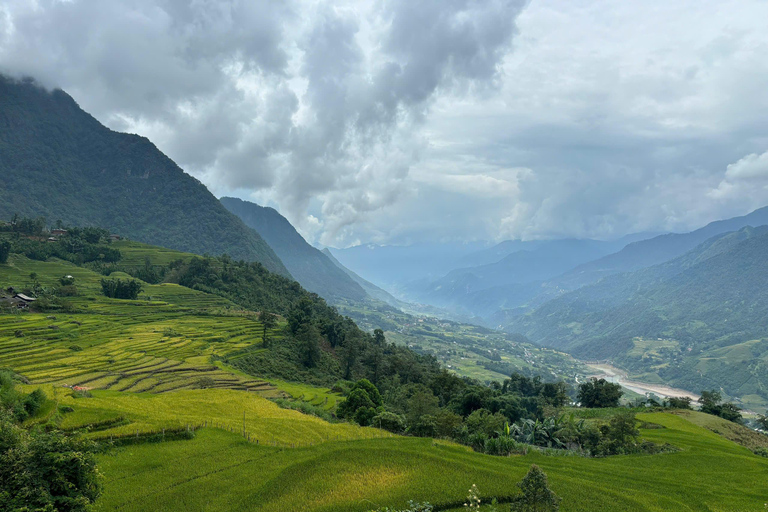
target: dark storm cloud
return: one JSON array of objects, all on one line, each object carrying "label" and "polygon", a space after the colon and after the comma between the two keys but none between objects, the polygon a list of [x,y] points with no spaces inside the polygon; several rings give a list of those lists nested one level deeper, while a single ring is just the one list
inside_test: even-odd
[{"label": "dark storm cloud", "polygon": [[145,134],[188,171],[200,178],[216,193],[232,193],[277,207],[312,240],[334,245],[372,241],[383,243],[418,239],[580,236],[607,237],[640,230],[685,229],[768,203],[768,95],[768,38],[761,20],[768,18],[768,5],[755,0],[628,3],[604,1],[543,0],[528,4],[517,0],[258,1],[86,0],[8,0],[0,5],[0,71],[32,76],[51,87],[63,87],[86,109],[111,128]]}]

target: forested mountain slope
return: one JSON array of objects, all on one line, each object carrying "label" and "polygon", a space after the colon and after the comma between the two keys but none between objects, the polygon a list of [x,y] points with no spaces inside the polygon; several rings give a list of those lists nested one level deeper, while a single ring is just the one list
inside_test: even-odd
[{"label": "forested mountain slope", "polygon": [[[763,226],[715,236],[682,256],[663,264],[606,278],[594,285],[581,288],[546,303],[529,314],[513,320],[507,329],[523,333],[536,343],[565,349],[581,357],[621,360],[637,371],[653,372],[674,383],[688,382],[690,386],[716,383],[733,393],[748,384],[749,392],[768,397],[767,347],[765,343],[745,347],[745,354],[725,354],[724,349],[768,337],[768,227]],[[718,372],[718,380],[706,381],[706,373]],[[719,357],[717,369],[707,365]]]},{"label": "forested mountain slope", "polygon": [[747,226],[758,226],[768,224],[768,207],[763,207],[747,215],[713,222],[701,228],[688,233],[679,233],[667,234],[629,244],[618,252],[580,266],[553,281],[558,287],[573,290],[583,285],[593,283],[605,276],[639,269],[662,263],[681,255],[716,235],[737,230]]},{"label": "forested mountain slope", "polygon": [[394,307],[400,307],[403,303],[386,291],[372,283],[366,280],[354,272],[350,270],[338,261],[329,249],[326,248],[321,251],[327,258],[359,285],[360,285],[367,294],[371,297],[386,303]]},{"label": "forested mountain slope", "polygon": [[15,214],[31,217],[45,216],[50,224],[60,219],[68,224],[106,227],[114,232],[136,240],[200,254],[228,254],[234,258],[260,262],[270,270],[288,276],[287,271],[277,256],[259,235],[226,210],[201,182],[187,174],[144,137],[111,131],[81,109],[70,96],[60,90],[49,92],[28,81],[21,82],[0,76],[0,218],[8,219]]},{"label": "forested mountain slope", "polygon": [[[406,289],[414,300],[440,307],[446,307],[472,315],[487,316],[510,304],[514,307],[525,302],[530,298],[541,292],[541,282],[559,275],[583,263],[599,258],[622,248],[623,244],[618,241],[609,242],[596,240],[563,239],[558,240],[531,242],[510,241],[504,245],[507,249],[518,248],[494,263],[456,269],[441,278],[431,282],[415,282]],[[498,246],[491,254],[497,254],[503,249]]]},{"label": "forested mountain slope", "polygon": [[366,293],[361,286],[332,262],[326,255],[306,242],[286,218],[272,208],[230,197],[222,197],[221,202],[227,210],[236,215],[248,226],[256,230],[276,253],[288,269],[291,274],[303,287],[328,299],[341,298],[356,300],[361,300],[366,297]]}]

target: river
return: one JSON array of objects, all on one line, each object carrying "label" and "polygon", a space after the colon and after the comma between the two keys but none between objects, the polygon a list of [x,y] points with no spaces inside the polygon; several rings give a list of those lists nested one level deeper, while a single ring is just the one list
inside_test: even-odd
[{"label": "river", "polygon": [[653,393],[661,398],[672,397],[689,397],[694,401],[698,400],[699,396],[689,391],[658,384],[652,384],[628,379],[625,371],[605,363],[586,364],[596,372],[588,377],[603,378],[608,381],[619,384],[623,387],[629,390],[640,394]]}]

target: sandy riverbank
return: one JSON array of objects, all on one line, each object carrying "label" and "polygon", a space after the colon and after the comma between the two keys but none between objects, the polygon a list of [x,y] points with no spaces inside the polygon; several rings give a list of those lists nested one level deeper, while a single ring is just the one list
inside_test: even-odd
[{"label": "sandy riverbank", "polygon": [[587,367],[594,369],[594,374],[589,377],[603,378],[610,382],[617,383],[630,390],[640,394],[653,393],[663,398],[670,397],[689,397],[694,401],[698,400],[699,395],[686,390],[669,387],[664,385],[645,383],[628,379],[626,372],[620,369],[604,363],[598,364],[588,364]]}]

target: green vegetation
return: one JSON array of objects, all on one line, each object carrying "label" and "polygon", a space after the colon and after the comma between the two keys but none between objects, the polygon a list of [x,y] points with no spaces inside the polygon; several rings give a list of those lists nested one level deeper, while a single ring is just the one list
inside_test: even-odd
[{"label": "green vegetation", "polygon": [[438,509],[465,510],[466,490],[476,482],[483,504],[495,497],[499,503],[507,503],[519,492],[513,483],[522,479],[534,463],[548,475],[548,486],[562,499],[561,510],[578,511],[612,510],[617,511],[711,510],[715,511],[760,510],[768,493],[768,484],[762,476],[768,468],[768,460],[681,418],[666,413],[638,414],[638,420],[665,428],[640,429],[642,438],[661,444],[670,442],[682,450],[661,455],[634,455],[604,458],[556,457],[534,452],[514,457],[490,457],[453,445],[420,438],[392,438],[323,443],[300,449],[281,449],[247,442],[241,435],[210,428],[199,430],[193,440],[121,448],[99,456],[100,470],[105,476],[105,489],[97,510],[152,511],[156,510],[265,511],[306,510],[351,512],[386,506],[405,509],[409,500],[428,501]]},{"label": "green vegetation", "polygon": [[[166,281],[183,281],[188,287],[174,282],[146,283],[136,299],[124,300],[103,296],[100,283],[111,264],[76,264],[62,259],[36,260],[14,253],[0,269],[2,287],[47,289],[55,297],[63,286],[76,286],[78,294],[67,297],[69,307],[44,311],[12,312],[0,316],[0,356],[4,364],[31,382],[18,396],[36,412],[19,428],[34,438],[36,424],[67,432],[63,442],[70,442],[69,433],[81,432],[83,443],[98,442],[103,451],[95,456],[105,485],[95,510],[317,510],[362,511],[377,507],[406,507],[408,500],[428,501],[443,510],[463,508],[465,489],[477,482],[482,503],[508,504],[519,494],[514,485],[534,463],[549,475],[549,485],[568,510],[648,510],[681,509],[740,510],[762,504],[768,488],[760,476],[768,467],[768,460],[721,437],[678,416],[663,413],[619,415],[627,409],[560,410],[569,401],[567,384],[518,374],[490,386],[441,369],[434,359],[391,344],[383,332],[365,333],[318,298],[252,264],[159,250],[130,242],[114,242],[122,256],[106,279],[128,279],[150,259]],[[263,347],[264,331],[255,308],[275,314],[277,325],[266,329],[270,347]],[[456,439],[474,450],[447,440],[396,436],[393,432]],[[277,398],[314,415],[280,407],[266,398]],[[335,410],[354,422],[327,422]],[[38,386],[49,400],[28,398]],[[290,383],[273,375],[305,380]],[[718,493],[705,492],[717,485]]]},{"label": "green vegetation", "polygon": [[224,207],[237,216],[249,227],[257,231],[275,252],[291,274],[306,290],[320,295],[329,300],[341,298],[358,301],[366,298],[366,292],[324,254],[307,243],[289,222],[273,208],[265,207],[235,198],[224,197],[220,200]]},{"label": "green vegetation", "polygon": [[118,278],[119,279],[101,279],[101,285],[103,294],[108,297],[112,298],[132,300],[136,300],[139,294],[142,290],[142,284],[138,281],[133,279],[124,281]]},{"label": "green vegetation", "polygon": [[343,301],[336,304],[340,312],[350,317],[362,328],[370,332],[381,328],[388,340],[426,355],[433,356],[447,368],[461,376],[468,377],[485,382],[501,380],[516,372],[530,377],[538,375],[548,379],[560,379],[572,384],[587,373],[586,367],[565,353],[552,349],[538,347],[522,336],[497,331],[474,325],[466,324],[415,313],[406,313],[378,301],[356,302]]},{"label": "green vegetation", "polygon": [[698,401],[701,405],[700,410],[705,413],[715,415],[732,422],[740,422],[742,418],[739,408],[732,403],[722,403],[722,395],[715,389],[710,391],[702,391],[701,396]]},{"label": "green vegetation", "polygon": [[583,407],[592,408],[617,407],[622,394],[621,386],[618,384],[611,383],[602,378],[600,379],[592,378],[580,385],[577,399]]},{"label": "green vegetation", "polygon": [[511,510],[514,512],[554,512],[558,511],[561,500],[554,492],[549,489],[546,475],[537,465],[533,464],[524,478],[517,484],[522,493],[512,501]]},{"label": "green vegetation", "polygon": [[768,227],[748,228],[712,238],[684,255],[660,265],[609,277],[547,302],[528,315],[517,317],[508,328],[521,332],[533,340],[591,359],[611,359],[612,363],[645,380],[651,380],[690,390],[718,388],[744,405],[763,408],[768,402],[768,333],[764,319],[768,314],[768,274],[764,272],[768,247]]},{"label": "green vegetation", "polygon": [[28,511],[33,512],[85,512],[101,493],[101,485],[96,468],[95,445],[74,436],[66,436],[57,431],[38,427],[22,428],[21,421],[39,414],[46,400],[45,394],[39,389],[25,395],[17,389],[11,372],[0,372],[0,512]]},{"label": "green vegetation", "polygon": [[0,134],[0,174],[4,178],[0,191],[0,218],[9,219],[15,214],[30,217],[45,217],[51,224],[60,218],[64,224],[79,226],[96,225],[130,238],[199,254],[228,254],[234,258],[260,262],[268,269],[287,276],[288,272],[273,251],[255,231],[247,227],[235,216],[227,211],[202,183],[187,174],[144,137],[109,130],[79,108],[70,96],[60,90],[50,92],[28,81],[17,81],[0,75],[0,117],[4,121]]}]

